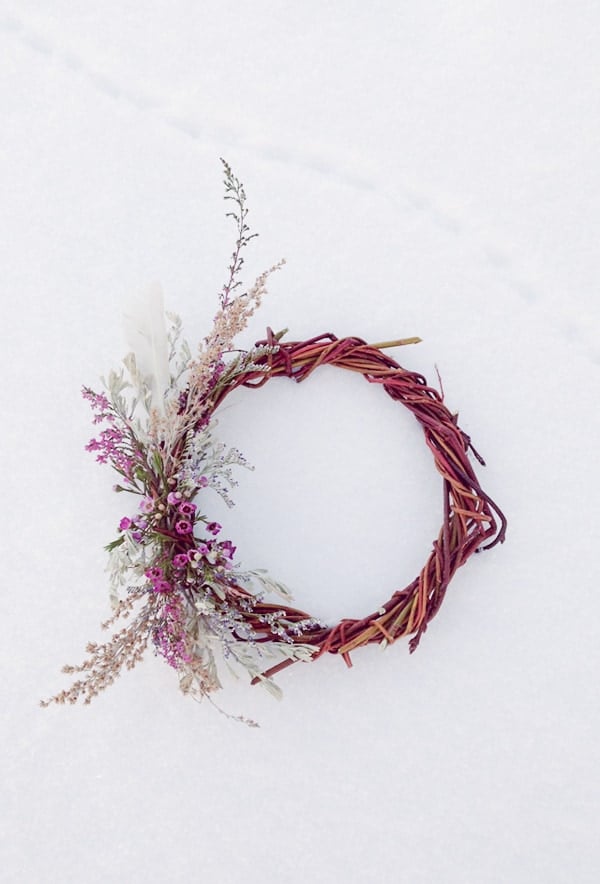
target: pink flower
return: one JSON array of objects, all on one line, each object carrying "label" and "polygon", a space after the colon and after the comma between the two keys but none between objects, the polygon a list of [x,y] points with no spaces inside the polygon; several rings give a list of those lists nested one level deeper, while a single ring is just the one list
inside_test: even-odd
[{"label": "pink flower", "polygon": [[177,533],[183,535],[191,533],[192,529],[192,525],[189,521],[185,520],[181,520],[175,523],[175,529]]},{"label": "pink flower", "polygon": [[139,509],[144,513],[148,514],[153,512],[154,508],[154,501],[150,497],[146,497],[141,500],[139,505]]},{"label": "pink flower", "polygon": [[170,582],[165,580],[157,580],[153,585],[153,591],[157,593],[163,593],[170,592],[173,588]]},{"label": "pink flower", "polygon": [[236,548],[229,539],[220,544],[220,549],[222,554],[229,559],[233,559],[236,549]]},{"label": "pink flower", "polygon": [[195,504],[188,502],[181,502],[178,508],[178,512],[182,515],[189,516],[193,516],[196,510]]},{"label": "pink flower", "polygon": [[207,528],[208,532],[216,536],[216,535],[221,531],[222,527],[219,523],[215,522],[212,522],[207,525]]},{"label": "pink flower", "polygon": [[92,403],[92,408],[104,411],[110,409],[110,404],[105,394],[97,394],[89,388],[83,386],[82,391],[82,397]]},{"label": "pink flower", "polygon": [[128,517],[123,517],[120,522],[119,525],[119,530],[122,531],[129,529],[132,523],[131,519],[127,518]]},{"label": "pink flower", "polygon": [[163,607],[161,611],[162,624],[153,634],[153,640],[157,649],[171,666],[176,669],[180,668],[184,663],[192,661],[186,646],[186,638],[183,626],[183,619],[180,602],[176,597],[170,596],[168,601]]},{"label": "pink flower", "polygon": [[184,553],[180,553],[175,555],[173,559],[173,563],[174,567],[180,569],[188,567],[189,561],[188,554]]},{"label": "pink flower", "polygon": [[182,496],[180,492],[175,491],[171,492],[167,495],[167,502],[171,505],[176,505],[180,503],[182,499]]},{"label": "pink flower", "polygon": [[208,480],[206,476],[202,476],[198,481],[198,483],[197,483],[199,487],[206,487],[208,484]]},{"label": "pink flower", "polygon": [[154,566],[147,569],[144,573],[146,577],[153,581],[159,580],[163,579],[164,576],[162,568]]}]

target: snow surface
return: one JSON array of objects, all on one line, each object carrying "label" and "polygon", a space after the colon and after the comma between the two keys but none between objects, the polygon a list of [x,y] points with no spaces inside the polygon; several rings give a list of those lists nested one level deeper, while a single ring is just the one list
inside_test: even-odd
[{"label": "snow surface", "polygon": [[[24,0],[0,4],[2,356],[4,591],[2,595],[3,729],[0,869],[6,882],[366,882],[577,884],[599,881],[598,521],[600,197],[599,6],[594,2],[280,2],[159,3]],[[103,550],[123,510],[111,475],[82,450],[92,431],[80,393],[124,355],[120,311],[133,292],[158,279],[192,342],[206,334],[229,255],[232,232],[224,219],[218,156],[225,155],[246,184],[253,226],[262,233],[248,254],[247,279],[285,255],[288,261],[242,343],[252,343],[269,325],[299,339],[330,330],[372,340],[417,334],[425,341],[397,357],[432,380],[439,366],[449,403],[488,462],[482,482],[510,517],[507,543],[462,568],[415,656],[403,645],[357,652],[351,671],[333,657],[282,674],[283,703],[246,684],[229,684],[218,700],[225,708],[260,720],[252,731],[180,696],[172,670],[152,656],[89,707],[40,709],[36,702],[66,684],[59,667],[78,660],[109,610]],[[222,414],[221,437],[241,448],[257,470],[241,477],[236,509],[222,517],[248,568],[264,566],[295,589],[298,602],[323,618],[360,614],[412,579],[425,559],[441,518],[441,487],[414,420],[360,379],[324,369],[303,386],[277,382],[237,398]]]}]

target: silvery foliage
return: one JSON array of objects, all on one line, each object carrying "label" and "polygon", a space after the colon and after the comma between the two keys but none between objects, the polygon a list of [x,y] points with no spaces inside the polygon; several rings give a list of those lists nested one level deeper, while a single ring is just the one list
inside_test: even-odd
[{"label": "silvery foliage", "polygon": [[238,483],[231,467],[240,466],[250,470],[254,469],[237,448],[230,448],[215,439],[213,433],[218,421],[214,420],[203,429],[189,432],[186,441],[185,450],[177,476],[178,489],[186,496],[191,496],[207,485],[217,492],[230,508],[234,506],[234,502],[229,493]]}]

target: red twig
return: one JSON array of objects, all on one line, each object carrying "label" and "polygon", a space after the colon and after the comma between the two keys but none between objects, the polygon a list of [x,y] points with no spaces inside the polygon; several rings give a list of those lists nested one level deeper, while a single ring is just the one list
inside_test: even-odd
[{"label": "red twig", "polygon": [[[361,619],[345,619],[330,628],[315,628],[292,639],[315,647],[314,660],[325,653],[340,654],[350,666],[350,651],[370,643],[393,642],[405,636],[412,635],[409,647],[411,652],[415,650],[430,621],[439,610],[452,577],[474,552],[490,548],[504,541],[507,521],[501,510],[481,488],[468,456],[469,449],[483,465],[483,461],[471,444],[470,438],[458,427],[456,415],[451,413],[444,403],[442,393],[429,386],[423,375],[406,370],[380,349],[389,344],[371,345],[356,337],[339,339],[330,333],[302,342],[283,342],[268,328],[266,339],[257,344],[275,347],[274,351],[256,361],[268,370],[253,371],[236,376],[228,385],[220,390],[212,409],[217,408],[228,394],[238,386],[257,387],[276,377],[289,377],[301,383],[320,365],[332,365],[362,374],[369,383],[380,385],[387,394],[410,410],[423,429],[426,443],[433,455],[435,466],[443,478],[444,518],[438,537],[434,540],[431,553],[419,575],[405,588],[397,591],[378,610]],[[307,615],[293,608],[278,606],[290,620],[303,619]],[[258,602],[255,607],[256,627],[260,629],[259,616],[271,607]],[[292,661],[287,661],[266,672],[266,677],[286,667]]]}]

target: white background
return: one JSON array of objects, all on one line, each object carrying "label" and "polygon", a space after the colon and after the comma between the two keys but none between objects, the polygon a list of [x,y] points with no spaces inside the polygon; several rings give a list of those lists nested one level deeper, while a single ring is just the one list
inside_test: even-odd
[{"label": "white background", "polygon": [[[3,311],[1,410],[3,576],[2,607],[3,737],[0,865],[6,882],[392,882],[556,884],[599,880],[598,842],[598,476],[600,140],[600,9],[595,2],[266,2],[20,2],[0,4],[0,292]],[[397,355],[408,368],[443,377],[447,402],[488,462],[481,481],[510,517],[507,543],[462,568],[415,656],[403,645],[357,651],[351,671],[334,657],[282,673],[283,703],[243,683],[229,684],[217,699],[225,709],[260,720],[253,731],[179,695],[173,671],[151,655],[90,707],[40,709],[36,702],[66,684],[60,665],[77,661],[109,611],[103,551],[127,505],[110,491],[114,479],[82,450],[93,431],[79,386],[92,385],[125,354],[120,312],[127,297],[150,281],[159,279],[192,344],[207,333],[233,242],[221,198],[221,154],[246,184],[253,227],[262,233],[248,254],[247,281],[284,255],[288,262],[241,344],[260,339],[267,324],[299,340],[328,330],[376,341],[418,333],[425,342]],[[294,589],[297,604],[324,618],[360,615],[410,581],[424,563],[441,521],[441,484],[414,420],[361,379],[324,370],[300,387],[284,380],[233,399],[220,420],[222,439],[241,448],[257,469],[240,477],[235,511],[215,509],[248,568],[264,566]]]}]

